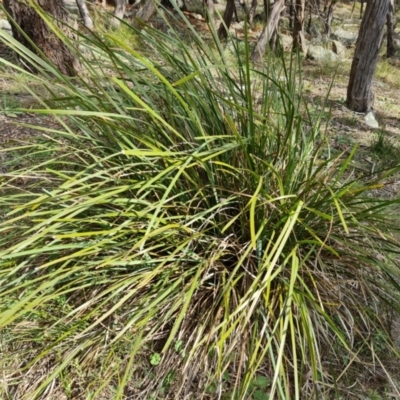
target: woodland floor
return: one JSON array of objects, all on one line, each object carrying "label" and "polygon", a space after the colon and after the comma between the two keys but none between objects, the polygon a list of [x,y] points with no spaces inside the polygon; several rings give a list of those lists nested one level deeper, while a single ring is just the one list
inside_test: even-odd
[{"label": "woodland floor", "polygon": [[[400,163],[400,48],[397,56],[390,60],[386,60],[383,49],[378,65],[373,87],[375,98],[374,108],[380,128],[376,129],[369,128],[364,121],[364,115],[353,112],[346,108],[345,103],[347,86],[354,46],[347,49],[346,59],[337,64],[327,63],[321,63],[305,59],[302,63],[303,73],[304,93],[311,108],[323,105],[330,116],[327,122],[327,131],[331,146],[334,151],[350,152],[354,144],[358,144],[359,148],[354,161],[354,168],[366,172],[372,172],[380,166],[389,166]],[[17,111],[20,107],[28,109],[34,105],[35,101],[21,85],[16,84],[14,77],[3,73],[0,68],[0,174],[1,172],[1,148],[8,147],[17,141],[25,142],[42,133],[33,129],[28,125],[58,126],[53,117],[45,117],[30,113]],[[386,187],[381,195],[389,197],[397,196],[400,190],[400,178]],[[338,5],[337,15],[341,18],[350,17],[352,5]],[[205,22],[192,17],[193,24],[207,34],[207,26]],[[262,27],[260,24],[251,35],[253,43]],[[9,57],[8,51],[0,46],[0,57]],[[395,335],[394,340],[400,343],[400,327]],[[240,25],[234,24],[233,29],[240,29]],[[400,321],[394,321],[399,327]],[[377,147],[381,142],[381,148]]]}]

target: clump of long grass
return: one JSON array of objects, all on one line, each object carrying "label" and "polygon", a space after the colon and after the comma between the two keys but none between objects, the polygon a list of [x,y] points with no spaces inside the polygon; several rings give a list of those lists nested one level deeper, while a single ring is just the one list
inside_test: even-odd
[{"label": "clump of long grass", "polygon": [[[68,79],[4,34],[0,38],[43,72],[32,77],[48,90],[48,97],[38,96],[43,108],[28,111],[56,117],[60,129],[38,127],[44,135],[39,142],[2,150],[15,158],[28,155],[32,161],[23,167],[10,161],[0,185],[0,203],[3,213],[0,228],[0,325],[2,332],[4,391],[14,398],[30,399],[51,397],[55,388],[82,398],[149,398],[175,396],[185,398],[220,397],[236,399],[261,398],[300,399],[338,391],[351,366],[369,359],[380,360],[372,338],[386,328],[377,306],[382,302],[398,305],[398,267],[395,256],[399,249],[391,211],[397,200],[385,201],[366,195],[394,171],[383,172],[380,179],[359,181],[350,172],[353,153],[325,160],[322,156],[324,142],[320,125],[322,114],[309,114],[302,98],[301,75],[295,58],[290,65],[272,58],[262,70],[252,69],[247,43],[232,61],[216,38],[210,47],[193,31],[189,46],[170,27],[166,34],[148,27],[140,32],[132,30],[146,51],[134,50],[115,35],[80,37],[87,50],[80,60],[86,71],[81,78]],[[381,335],[387,350],[391,338]]]}]

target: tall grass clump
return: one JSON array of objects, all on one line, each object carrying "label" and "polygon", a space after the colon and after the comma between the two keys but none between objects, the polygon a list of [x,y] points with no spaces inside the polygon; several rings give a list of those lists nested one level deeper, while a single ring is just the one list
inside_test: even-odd
[{"label": "tall grass clump", "polygon": [[[173,398],[275,399],[330,398],[335,394],[350,391],[352,372],[366,362],[386,372],[386,380],[393,383],[390,372],[384,368],[384,355],[392,348],[382,304],[391,310],[398,305],[398,241],[394,235],[396,199],[390,202],[368,196],[368,192],[384,184],[393,169],[359,182],[350,169],[353,152],[326,160],[322,156],[325,141],[321,133],[322,113],[308,114],[302,95],[301,76],[296,59],[288,64],[269,55],[265,67],[253,68],[249,61],[249,46],[242,51],[233,43],[229,55],[216,38],[210,47],[193,30],[190,41],[184,43],[170,26],[166,34],[146,26],[140,33],[128,25],[144,50],[133,49],[115,35],[80,37],[84,70],[80,78],[68,78],[2,33],[1,39],[41,72],[32,78],[48,91],[36,97],[42,106],[28,112],[55,117],[59,128],[39,126],[40,139],[2,150],[9,160],[0,185],[0,309],[2,389],[4,398],[32,399],[53,398],[62,395],[84,399]],[[17,65],[12,65],[17,74],[30,75]],[[382,351],[375,346],[377,334]]]}]

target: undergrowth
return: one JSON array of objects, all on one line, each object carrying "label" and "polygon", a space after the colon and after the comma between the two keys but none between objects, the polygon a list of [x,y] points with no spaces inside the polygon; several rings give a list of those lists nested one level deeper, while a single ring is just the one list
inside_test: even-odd
[{"label": "undergrowth", "polygon": [[[39,161],[22,166],[10,161],[0,187],[0,208],[8,210],[0,224],[0,308],[2,391],[3,398],[34,399],[52,398],[57,390],[79,398],[168,398],[283,399],[351,397],[360,388],[348,386],[355,373],[372,364],[383,372],[384,383],[397,387],[385,363],[388,353],[397,358],[381,303],[396,311],[399,303],[398,243],[394,218],[399,203],[369,196],[370,192],[386,184],[395,168],[357,179],[352,172],[352,158],[357,150],[327,158],[322,125],[324,110],[308,112],[302,96],[302,83],[298,59],[278,60],[270,53],[263,67],[256,69],[249,61],[250,46],[239,47],[233,40],[229,59],[214,33],[212,49],[192,29],[190,47],[171,29],[167,35],[148,26],[140,32],[124,26],[147,47],[144,54],[113,34],[80,36],[80,45],[89,48],[79,56],[86,73],[80,78],[69,79],[12,39],[0,33],[1,40],[38,68],[38,76],[23,72],[48,92],[36,96],[42,106],[28,112],[57,117],[59,128],[36,127],[45,133],[45,139],[22,148],[3,149],[9,155],[25,153]],[[28,183],[21,187],[17,182],[22,176]],[[62,37],[72,48],[79,45]]]}]

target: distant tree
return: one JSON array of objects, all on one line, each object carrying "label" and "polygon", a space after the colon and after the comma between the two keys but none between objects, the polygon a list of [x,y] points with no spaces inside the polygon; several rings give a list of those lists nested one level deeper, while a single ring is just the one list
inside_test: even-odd
[{"label": "distant tree", "polygon": [[[23,0],[3,0],[3,4],[7,12],[11,18],[11,23],[14,37],[25,46],[33,52],[38,53],[37,49],[46,56],[59,71],[66,75],[71,76],[76,75],[79,69],[79,62],[67,46],[51,29],[35,9],[38,7],[54,18],[54,21],[64,33],[69,34],[68,28],[59,21],[67,21],[68,15],[62,0],[33,0],[29,1]],[[35,45],[34,47],[15,25],[13,20],[31,40]]]},{"label": "distant tree", "polygon": [[115,4],[114,15],[116,18],[113,18],[112,21],[112,25],[114,28],[118,28],[120,24],[120,19],[121,21],[124,17],[125,12],[126,8],[126,0],[115,0]]},{"label": "distant tree", "polygon": [[333,17],[333,13],[335,9],[337,4],[338,4],[338,0],[331,0],[328,10],[325,22],[325,34],[329,39],[331,32],[331,28]]},{"label": "distant tree", "polygon": [[88,29],[92,30],[93,28],[93,22],[90,16],[88,9],[86,5],[85,0],[76,0],[76,3],[78,8],[84,24]]},{"label": "distant tree", "polygon": [[227,38],[229,28],[232,22],[233,17],[235,10],[235,1],[233,0],[227,0],[227,2],[225,10],[223,16],[223,20],[220,25],[218,31],[218,37],[221,39]]},{"label": "distant tree", "polygon": [[252,53],[250,59],[255,62],[259,62],[265,53],[266,47],[270,40],[272,38],[278,27],[279,22],[281,13],[285,7],[284,0],[277,0],[270,9],[269,16],[268,20],[264,27],[262,32]]},{"label": "distant tree", "polygon": [[305,0],[295,0],[294,20],[293,33],[293,50],[295,51],[299,50],[301,52],[305,54],[307,50],[306,51],[306,46],[304,34],[304,24],[305,4]]},{"label": "distant tree", "polygon": [[347,92],[347,99],[346,104],[351,110],[359,112],[367,112],[372,108],[374,98],[371,87],[382,39],[384,27],[389,7],[390,0],[369,0],[362,20],[351,69],[349,82]]},{"label": "distant tree", "polygon": [[252,25],[254,20],[254,18],[256,11],[258,3],[258,0],[252,0],[251,5],[249,12],[248,19],[249,24]]},{"label": "distant tree", "polygon": [[387,51],[386,56],[389,58],[394,56],[396,52],[393,35],[394,33],[394,0],[389,0],[389,9],[388,11],[386,24],[387,26]]},{"label": "distant tree", "polygon": [[204,0],[204,4],[206,8],[206,18],[209,19],[213,19],[214,13],[214,0]]}]

